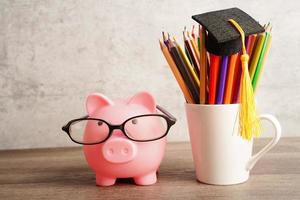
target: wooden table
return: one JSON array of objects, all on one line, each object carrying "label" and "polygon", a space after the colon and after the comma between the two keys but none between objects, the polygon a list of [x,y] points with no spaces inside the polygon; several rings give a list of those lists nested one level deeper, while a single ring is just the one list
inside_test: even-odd
[{"label": "wooden table", "polygon": [[[235,200],[259,199],[268,200],[283,199],[290,200],[295,199],[300,200],[300,138],[283,138],[278,145],[260,160],[252,171],[249,181],[243,184],[228,186],[216,186],[203,184],[196,181],[193,167],[191,151],[189,143],[168,143],[166,155],[161,166],[157,184],[150,186],[134,186],[132,179],[127,179],[119,180],[115,186],[107,187],[99,187],[95,186],[94,174],[88,167],[84,159],[81,148],[61,148],[26,150],[20,150],[0,151],[0,200],[17,199],[51,199],[55,200],[64,199],[95,199],[99,200],[114,199],[187,199],[226,199]],[[265,139],[261,139],[255,142],[255,150],[259,149],[268,141]]]}]

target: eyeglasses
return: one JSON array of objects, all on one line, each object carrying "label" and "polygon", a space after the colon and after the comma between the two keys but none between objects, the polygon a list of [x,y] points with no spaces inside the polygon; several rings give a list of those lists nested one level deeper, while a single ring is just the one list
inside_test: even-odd
[{"label": "eyeglasses", "polygon": [[117,125],[113,125],[102,119],[92,118],[87,116],[69,121],[66,125],[62,127],[62,130],[66,132],[72,141],[79,144],[90,145],[99,144],[105,142],[112,134],[115,129],[121,130],[125,136],[129,139],[133,141],[140,142],[145,142],[157,140],[162,138],[166,136],[171,126],[176,123],[176,118],[164,109],[157,105],[156,108],[164,114],[147,114],[135,116],[130,118],[126,120],[121,124]]}]

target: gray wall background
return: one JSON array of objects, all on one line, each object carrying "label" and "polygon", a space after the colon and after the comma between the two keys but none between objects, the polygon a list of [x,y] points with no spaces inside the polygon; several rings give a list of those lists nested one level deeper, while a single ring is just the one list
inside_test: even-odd
[{"label": "gray wall background", "polygon": [[[141,90],[149,90],[157,99],[158,103],[164,106],[178,118],[178,122],[172,130],[169,136],[170,141],[188,140],[188,135],[183,104],[184,99],[160,51],[158,40],[161,36],[161,31],[165,30],[180,38],[184,26],[190,27],[194,23],[190,17],[194,14],[225,8],[237,6],[249,13],[263,24],[271,21],[273,25],[273,42],[257,97],[258,104],[260,111],[275,114],[279,119],[283,128],[283,136],[299,136],[300,106],[300,63],[299,59],[300,45],[300,2],[295,0],[253,1],[245,0],[241,1],[233,0],[198,0],[184,1],[180,0],[148,1],[144,0],[134,1],[126,0],[122,1],[96,0],[79,1],[75,0],[47,0],[43,1],[33,0],[0,0],[0,143],[0,149],[30,148],[68,146],[74,145],[59,128],[68,120],[85,114],[84,102],[87,95],[92,92],[101,92],[112,98],[130,96]],[[271,136],[270,132],[262,136]]]}]

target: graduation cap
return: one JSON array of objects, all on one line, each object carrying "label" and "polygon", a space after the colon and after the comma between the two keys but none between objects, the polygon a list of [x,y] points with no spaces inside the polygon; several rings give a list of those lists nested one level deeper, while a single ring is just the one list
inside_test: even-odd
[{"label": "graduation cap", "polygon": [[256,21],[246,13],[237,8],[232,8],[228,9],[215,11],[193,16],[191,17],[202,25],[208,32],[205,39],[205,43],[207,51],[213,54],[225,57],[237,53],[242,49],[242,52],[240,57],[241,61],[241,67],[242,69],[240,85],[240,109],[239,113],[240,125],[240,133],[243,138],[251,140],[253,136],[259,136],[261,132],[260,119],[257,114],[255,100],[250,76],[248,70],[249,56],[247,53],[245,45],[245,37],[254,34],[260,33],[265,31],[263,27]]},{"label": "graduation cap", "polygon": [[238,8],[229,8],[231,9],[220,10],[192,16],[192,18],[200,24],[206,29],[208,33],[206,37],[206,45],[207,51],[216,55],[231,55],[236,53],[240,51],[242,46],[241,43],[240,34],[232,24],[227,20],[231,19],[235,20],[242,28],[246,36],[259,33],[264,32],[264,28],[254,19],[246,13]]}]

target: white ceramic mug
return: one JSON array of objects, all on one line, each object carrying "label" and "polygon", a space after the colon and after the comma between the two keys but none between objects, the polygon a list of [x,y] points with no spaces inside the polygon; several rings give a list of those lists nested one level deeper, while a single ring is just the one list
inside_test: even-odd
[{"label": "white ceramic mug", "polygon": [[281,127],[278,121],[274,116],[267,114],[259,115],[262,121],[267,120],[272,124],[275,130],[273,138],[267,145],[252,157],[252,152],[253,140],[249,141],[242,139],[239,135],[239,104],[204,105],[198,104],[185,104],[188,125],[195,169],[197,178],[200,182],[217,185],[228,185],[241,183],[247,181],[249,177],[249,172],[253,167],[257,161],[279,141],[281,134]]}]

